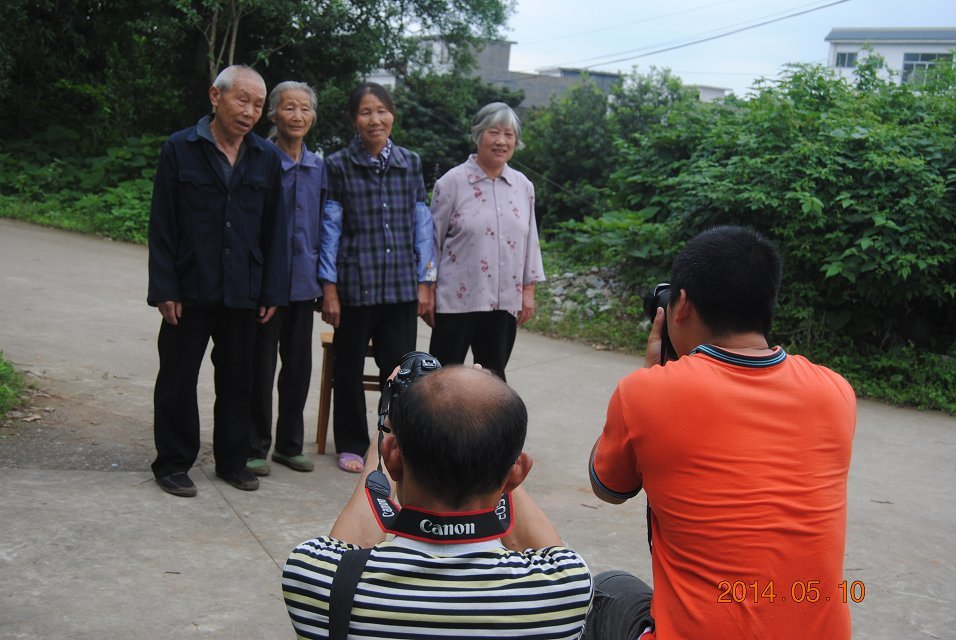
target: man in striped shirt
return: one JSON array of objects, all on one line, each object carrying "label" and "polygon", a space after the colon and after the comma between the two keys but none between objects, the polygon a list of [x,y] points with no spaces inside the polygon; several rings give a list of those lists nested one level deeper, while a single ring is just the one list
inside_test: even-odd
[{"label": "man in striped shirt", "polygon": [[[442,369],[412,383],[389,412],[390,430],[381,442],[381,460],[393,480],[405,525],[387,529],[398,534],[388,541],[369,503],[377,501],[365,488],[365,478],[379,462],[374,445],[368,451],[363,477],[329,534],[300,544],[289,557],[283,573],[284,597],[298,638],[329,638],[330,589],[342,556],[361,548],[372,548],[353,597],[351,611],[334,611],[332,616],[349,615],[348,639],[501,638],[578,639],[590,602],[592,586],[590,572],[581,556],[562,546],[557,530],[520,485],[532,467],[532,460],[523,450],[528,414],[522,399],[498,377],[480,369],[457,366]],[[489,536],[482,526],[510,516],[511,525]],[[469,519],[478,521],[477,531]]]}]

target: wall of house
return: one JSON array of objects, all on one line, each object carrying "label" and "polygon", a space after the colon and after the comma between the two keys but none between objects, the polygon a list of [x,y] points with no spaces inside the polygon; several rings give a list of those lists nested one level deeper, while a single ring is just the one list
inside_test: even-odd
[{"label": "wall of house", "polygon": [[[885,60],[888,67],[899,74],[903,68],[904,53],[949,53],[956,47],[956,43],[950,44],[934,44],[912,43],[907,44],[889,43],[870,43],[871,52],[881,55]],[[831,43],[829,48],[827,65],[836,69],[845,79],[854,80],[855,74],[853,67],[836,67],[837,53],[858,53],[858,62],[865,58],[869,53],[861,43]],[[883,74],[885,78],[889,74]]]}]

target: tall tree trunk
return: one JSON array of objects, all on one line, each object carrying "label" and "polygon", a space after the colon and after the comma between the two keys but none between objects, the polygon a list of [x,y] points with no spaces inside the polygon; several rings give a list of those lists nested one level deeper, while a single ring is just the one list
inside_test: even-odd
[{"label": "tall tree trunk", "polygon": [[216,52],[216,47],[219,13],[219,7],[214,8],[211,23],[207,34],[208,52],[208,64],[210,80],[210,86],[214,83],[215,79],[218,74],[218,66],[221,55],[217,57]]},{"label": "tall tree trunk", "polygon": [[235,64],[235,53],[237,38],[242,12],[240,8],[236,6],[235,0],[231,0],[230,4],[232,11],[232,20],[228,63],[231,65]]}]

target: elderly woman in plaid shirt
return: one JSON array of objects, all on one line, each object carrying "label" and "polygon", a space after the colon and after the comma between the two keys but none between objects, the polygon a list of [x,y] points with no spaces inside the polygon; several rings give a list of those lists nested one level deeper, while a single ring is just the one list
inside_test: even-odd
[{"label": "elderly woman in plaid shirt", "polygon": [[326,158],[330,196],[323,213],[319,277],[323,284],[322,318],[335,328],[333,347],[335,366],[333,428],[339,468],[356,474],[363,469],[362,456],[370,444],[362,379],[367,345],[371,338],[382,384],[405,353],[416,349],[417,318],[431,308],[435,276],[433,222],[426,201],[420,156],[393,143],[390,137],[396,109],[387,89],[375,83],[362,83],[349,98],[349,114],[358,134],[347,147]]}]

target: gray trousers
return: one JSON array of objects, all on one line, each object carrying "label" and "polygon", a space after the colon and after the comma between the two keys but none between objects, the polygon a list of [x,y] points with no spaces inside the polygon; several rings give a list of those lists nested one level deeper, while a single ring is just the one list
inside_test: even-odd
[{"label": "gray trousers", "polygon": [[626,571],[607,571],[596,576],[594,582],[594,599],[587,618],[582,640],[637,640],[644,630],[654,626],[650,611],[653,590],[649,585]]}]

